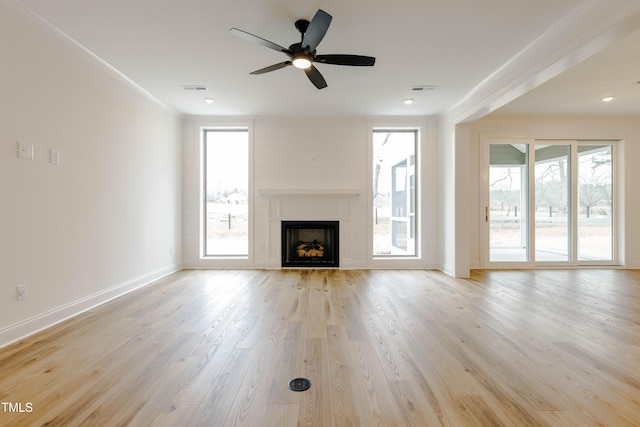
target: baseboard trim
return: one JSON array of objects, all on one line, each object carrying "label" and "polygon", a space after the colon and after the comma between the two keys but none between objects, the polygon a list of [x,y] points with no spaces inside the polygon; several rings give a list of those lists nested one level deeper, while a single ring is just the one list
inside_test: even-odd
[{"label": "baseboard trim", "polygon": [[127,281],[81,299],[64,305],[38,315],[0,329],[0,348],[8,346],[23,339],[80,314],[128,293],[148,285],[162,278],[181,270],[182,265],[173,265],[157,271],[131,279]]}]

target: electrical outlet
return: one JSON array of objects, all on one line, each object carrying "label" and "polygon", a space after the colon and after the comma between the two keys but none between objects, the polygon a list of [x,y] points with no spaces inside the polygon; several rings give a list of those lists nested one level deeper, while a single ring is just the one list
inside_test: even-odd
[{"label": "electrical outlet", "polygon": [[60,152],[57,150],[51,149],[50,152],[50,163],[56,165],[60,164]]},{"label": "electrical outlet", "polygon": [[27,298],[27,286],[26,284],[22,284],[22,285],[17,286],[17,300],[23,300]]}]

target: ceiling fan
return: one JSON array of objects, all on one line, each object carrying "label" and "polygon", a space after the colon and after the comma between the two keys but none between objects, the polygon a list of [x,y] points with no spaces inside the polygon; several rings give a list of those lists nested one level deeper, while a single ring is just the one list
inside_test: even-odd
[{"label": "ceiling fan", "polygon": [[373,66],[376,58],[367,56],[343,54],[316,55],[316,48],[325,35],[333,17],[323,10],[319,9],[310,21],[302,19],[295,22],[295,26],[301,34],[301,42],[293,44],[286,48],[267,40],[236,28],[231,28],[229,32],[247,40],[285,54],[291,59],[255,71],[249,74],[255,75],[262,74],[280,69],[291,65],[304,70],[310,81],[319,89],[327,87],[327,83],[322,75],[312,63],[319,63],[352,66]]}]

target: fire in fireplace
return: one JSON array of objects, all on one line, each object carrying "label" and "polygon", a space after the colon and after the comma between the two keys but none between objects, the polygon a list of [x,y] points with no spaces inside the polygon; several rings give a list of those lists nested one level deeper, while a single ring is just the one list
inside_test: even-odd
[{"label": "fire in fireplace", "polygon": [[339,267],[339,221],[282,221],[282,267]]}]

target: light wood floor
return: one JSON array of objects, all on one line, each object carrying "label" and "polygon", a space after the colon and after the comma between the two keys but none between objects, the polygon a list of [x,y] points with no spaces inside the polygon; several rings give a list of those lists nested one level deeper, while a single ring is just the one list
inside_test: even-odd
[{"label": "light wood floor", "polygon": [[[176,274],[0,351],[0,402],[20,403],[23,410],[30,404],[31,411],[12,412],[0,406],[0,426],[278,426],[640,426],[640,272],[614,270],[473,272],[471,280],[456,280],[434,271],[354,271],[330,270],[248,271],[186,271]],[[313,383],[307,392],[291,392],[286,386],[290,379],[303,376]]]}]

